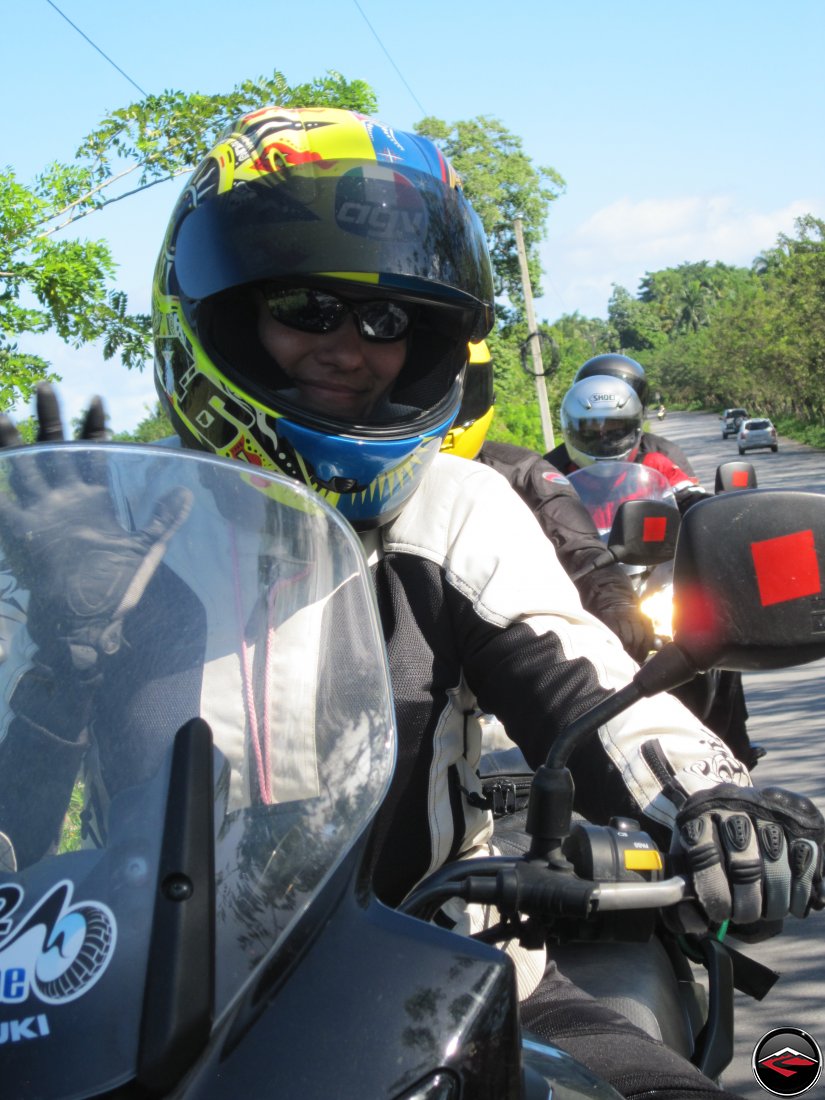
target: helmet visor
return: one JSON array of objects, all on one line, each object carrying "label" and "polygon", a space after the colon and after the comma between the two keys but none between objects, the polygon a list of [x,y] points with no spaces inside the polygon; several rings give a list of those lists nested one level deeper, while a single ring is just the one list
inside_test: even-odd
[{"label": "helmet visor", "polygon": [[638,445],[641,432],[640,426],[635,422],[626,418],[604,417],[569,417],[565,426],[565,441],[579,451],[597,460],[601,459],[622,458],[629,453]]},{"label": "helmet visor", "polygon": [[254,282],[345,272],[378,286],[409,290],[420,284],[422,292],[437,299],[453,299],[480,310],[486,323],[491,317],[493,297],[491,269],[483,229],[460,189],[450,187],[430,174],[408,167],[393,167],[366,160],[336,160],[286,166],[262,178],[236,184],[230,191],[209,196],[209,164],[194,178],[181,201],[197,203],[181,223],[176,241],[170,241],[180,292],[190,300],[200,300],[229,289]]},{"label": "helmet visor", "polygon": [[465,370],[462,400],[455,423],[455,427],[466,427],[482,417],[491,409],[495,400],[492,364],[474,364],[470,363]]}]

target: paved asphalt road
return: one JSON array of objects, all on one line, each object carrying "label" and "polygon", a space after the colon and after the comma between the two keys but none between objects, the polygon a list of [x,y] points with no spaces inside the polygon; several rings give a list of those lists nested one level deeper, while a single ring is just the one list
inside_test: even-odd
[{"label": "paved asphalt road", "polygon": [[[744,947],[746,953],[781,973],[780,981],[761,1003],[737,993],[735,1058],[723,1077],[725,1086],[749,1098],[763,1100],[771,1095],[756,1082],[750,1065],[754,1046],[767,1031],[787,1026],[800,1028],[814,1037],[825,1055],[825,911],[803,920],[788,918],[783,934],[763,944]],[[763,743],[769,751],[752,774],[756,785],[782,785],[811,797],[825,813],[825,660],[776,672],[744,675],[751,740]],[[723,461],[739,458],[735,439],[722,440],[720,421],[711,414],[671,413],[661,422],[653,421],[652,430],[678,443],[689,456],[702,483],[713,489],[716,467]],[[744,458],[755,466],[759,488],[803,489],[825,493],[825,454],[780,437],[778,454],[767,451],[749,452]],[[825,1071],[815,1086],[804,1096],[819,1100],[825,1097]]]}]

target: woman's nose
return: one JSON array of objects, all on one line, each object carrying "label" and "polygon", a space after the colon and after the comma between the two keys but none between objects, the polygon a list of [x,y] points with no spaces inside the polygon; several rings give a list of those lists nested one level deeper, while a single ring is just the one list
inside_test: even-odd
[{"label": "woman's nose", "polygon": [[353,314],[349,314],[338,328],[325,336],[323,356],[328,362],[332,362],[340,369],[354,369],[362,365],[364,361],[364,342],[360,332],[357,319]]}]

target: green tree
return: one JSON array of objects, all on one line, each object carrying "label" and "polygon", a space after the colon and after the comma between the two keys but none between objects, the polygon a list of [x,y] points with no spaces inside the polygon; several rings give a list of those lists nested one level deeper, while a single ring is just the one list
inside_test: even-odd
[{"label": "green tree", "polygon": [[652,306],[631,296],[629,292],[623,287],[613,283],[613,290],[608,305],[608,315],[611,326],[616,333],[620,349],[634,352],[655,347],[663,342],[665,338],[659,317]]},{"label": "green tree", "polygon": [[147,416],[139,422],[134,431],[117,433],[113,437],[115,442],[140,443],[152,443],[170,436],[174,434],[171,423],[162,409],[159,401],[151,409],[147,407]]},{"label": "green tree", "polygon": [[647,272],[640,282],[639,300],[652,308],[657,315],[662,332],[671,337],[676,334],[693,331],[708,323],[713,310],[719,302],[736,295],[743,281],[751,277],[746,269],[732,267],[718,262],[712,265],[705,261],[686,263],[654,273]]},{"label": "green tree", "polygon": [[148,356],[150,325],[147,315],[129,313],[126,295],[114,286],[114,265],[109,246],[102,240],[65,239],[82,219],[145,188],[191,170],[235,117],[266,104],[340,106],[374,114],[377,101],[371,88],[361,80],[349,81],[335,71],[307,83],[291,86],[277,70],[272,77],[245,81],[226,93],[210,95],[165,91],[111,113],[82,142],[72,165],[50,164],[28,185],[20,181],[11,166],[0,174],[0,407],[7,408],[19,399],[28,400],[40,379],[60,380],[44,359],[20,345],[27,335],[52,331],[73,347],[102,338],[105,359],[118,355],[126,368],[142,368]]},{"label": "green tree", "polygon": [[494,440],[528,446],[538,451],[544,450],[540,414],[534,380],[522,369],[521,350],[516,340],[500,331],[494,330],[487,339],[493,361],[496,399],[496,411],[487,437]]}]

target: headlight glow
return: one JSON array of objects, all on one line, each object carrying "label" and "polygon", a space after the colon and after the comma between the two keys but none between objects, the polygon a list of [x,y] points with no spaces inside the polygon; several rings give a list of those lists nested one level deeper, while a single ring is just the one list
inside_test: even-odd
[{"label": "headlight glow", "polygon": [[642,597],[640,603],[641,611],[651,619],[656,636],[660,638],[671,639],[673,632],[672,620],[673,614],[672,585],[667,585]]}]

